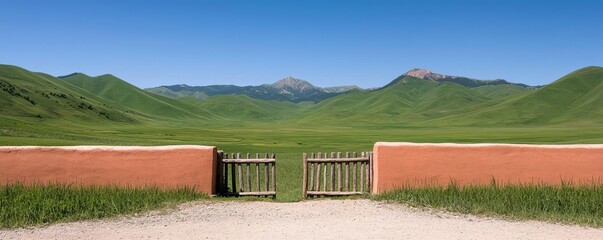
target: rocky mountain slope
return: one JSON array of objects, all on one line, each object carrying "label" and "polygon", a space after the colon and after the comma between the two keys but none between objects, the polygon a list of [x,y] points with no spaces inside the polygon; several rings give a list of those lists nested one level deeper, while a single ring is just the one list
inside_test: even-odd
[{"label": "rocky mountain slope", "polygon": [[472,78],[457,76],[453,76],[436,73],[426,69],[414,68],[402,75],[401,77],[407,76],[425,80],[440,82],[451,82],[459,84],[463,86],[471,88],[490,85],[502,85],[507,84],[514,85],[526,88],[537,88],[525,84],[513,83],[507,81],[503,79],[487,80],[480,80]]}]

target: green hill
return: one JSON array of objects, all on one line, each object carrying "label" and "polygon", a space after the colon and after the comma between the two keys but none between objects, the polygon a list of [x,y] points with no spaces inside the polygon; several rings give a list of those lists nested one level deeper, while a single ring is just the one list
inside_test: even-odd
[{"label": "green hill", "polygon": [[474,90],[486,97],[494,99],[500,99],[508,97],[512,95],[533,91],[536,89],[523,87],[517,85],[509,84],[502,84],[500,85],[486,85],[478,87],[472,88]]},{"label": "green hill", "polygon": [[571,73],[548,85],[527,94],[521,94],[508,99],[488,108],[478,110],[450,120],[460,122],[484,124],[493,124],[497,125],[506,124],[554,124],[574,122],[593,122],[599,124],[603,123],[603,68],[599,67],[587,67]]},{"label": "green hill", "polygon": [[109,74],[96,77],[91,77],[81,73],[77,73],[62,77],[64,81],[86,90],[93,94],[144,114],[152,118],[168,118],[177,119],[206,118],[208,114],[203,112],[191,105],[178,100],[156,95],[140,89],[114,76]]},{"label": "green hill", "polygon": [[363,90],[353,90],[327,99],[316,104],[309,102],[293,103],[288,101],[263,100],[244,95],[215,95],[202,100],[195,97],[184,97],[174,99],[156,95],[138,88],[112,75],[92,77],[79,73],[57,78],[41,73],[35,73],[14,66],[0,65],[0,115],[3,119],[35,122],[51,119],[68,122],[89,121],[109,121],[119,123],[129,123],[155,121],[160,124],[177,120],[203,122],[209,124],[227,122],[257,122],[273,124],[334,126],[344,124],[357,124],[379,126],[404,125],[423,126],[465,126],[469,125],[496,126],[529,124],[536,125],[591,123],[600,125],[603,121],[603,67],[588,67],[575,71],[544,87],[537,89],[508,84],[488,85],[476,87],[468,87],[449,81],[440,82],[403,75],[381,89],[369,91]]},{"label": "green hill", "polygon": [[96,120],[122,122],[135,122],[136,117],[127,111],[127,109],[114,105],[108,104],[102,99],[79,88],[49,75],[40,73],[34,73],[15,66],[5,65],[0,65],[0,112],[0,116],[7,118],[22,118],[36,121],[54,119],[59,119],[63,121]]},{"label": "green hill", "polygon": [[228,120],[251,121],[257,121],[278,120],[290,118],[299,113],[305,106],[287,101],[264,100],[252,98],[245,95],[217,95],[208,98],[202,101],[198,101],[197,107],[206,111],[212,112],[213,114],[221,119]]},{"label": "green hill", "polygon": [[374,122],[397,123],[417,123],[434,118],[446,116],[460,112],[462,109],[488,102],[493,99],[484,96],[478,92],[466,87],[450,82],[439,83],[435,81],[425,80],[407,76],[402,76],[385,87],[375,91],[354,91],[323,101],[307,111],[303,120],[310,122],[343,121],[362,122],[369,123]]}]

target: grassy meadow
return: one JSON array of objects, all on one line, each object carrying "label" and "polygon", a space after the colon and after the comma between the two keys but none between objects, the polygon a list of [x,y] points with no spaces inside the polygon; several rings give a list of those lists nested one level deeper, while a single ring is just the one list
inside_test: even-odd
[{"label": "grassy meadow", "polygon": [[452,184],[447,187],[403,188],[375,196],[374,199],[407,204],[416,207],[427,207],[465,214],[493,216],[516,220],[538,220],[598,227],[603,227],[603,185],[580,186],[564,185],[560,186],[540,185],[514,185],[498,186],[494,184],[487,186],[469,186],[459,187]]},{"label": "grassy meadow", "polygon": [[582,143],[603,143],[603,136],[597,127],[551,126],[510,127],[506,128],[496,127],[442,127],[416,126],[380,126],[354,125],[340,126],[300,125],[281,123],[247,123],[229,122],[208,124],[203,122],[181,123],[176,122],[168,124],[163,122],[130,125],[116,124],[105,124],[101,127],[96,127],[92,124],[78,123],[67,125],[48,123],[38,125],[17,121],[9,122],[5,121],[0,124],[0,145],[177,145],[192,144],[216,146],[225,152],[256,153],[275,153],[277,157],[277,186],[278,192],[277,201],[297,201],[301,199],[302,159],[302,152],[357,151],[371,151],[374,143],[378,141],[439,142],[472,143],[494,142],[509,143],[563,144]]},{"label": "grassy meadow", "polygon": [[165,190],[161,190],[157,188],[132,188],[128,189],[120,187],[75,187],[67,185],[52,185],[42,186],[38,185],[26,186],[19,184],[0,186],[0,228],[10,228],[21,227],[66,221],[72,221],[110,217],[145,212],[150,210],[176,206],[178,203],[209,198],[206,194],[197,193],[194,189],[185,188]]}]

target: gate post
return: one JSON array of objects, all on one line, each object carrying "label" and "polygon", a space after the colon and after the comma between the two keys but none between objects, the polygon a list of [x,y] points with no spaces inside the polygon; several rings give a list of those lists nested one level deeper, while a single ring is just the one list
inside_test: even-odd
[{"label": "gate post", "polygon": [[374,170],[373,165],[374,161],[373,157],[373,153],[371,150],[369,153],[368,151],[369,159],[370,176],[369,179],[369,193],[372,193],[374,176]]},{"label": "gate post", "polygon": [[302,183],[303,191],[302,193],[304,200],[307,196],[307,153],[304,152],[303,155],[303,174]]},{"label": "gate post", "polygon": [[223,163],[222,161],[224,156],[224,152],[222,150],[218,150],[217,153],[217,168],[216,178],[217,178],[215,182],[217,186],[213,186],[216,188],[216,192],[218,195],[222,194],[224,189],[223,170]]}]

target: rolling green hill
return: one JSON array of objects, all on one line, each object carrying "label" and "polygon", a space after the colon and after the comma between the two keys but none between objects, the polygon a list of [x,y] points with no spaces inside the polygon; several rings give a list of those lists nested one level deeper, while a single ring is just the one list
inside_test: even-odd
[{"label": "rolling green hill", "polygon": [[219,116],[220,119],[227,120],[235,119],[241,121],[269,121],[280,120],[293,117],[295,115],[306,106],[300,104],[296,104],[288,101],[276,101],[255,99],[245,95],[217,95],[198,102],[197,107],[213,113],[215,116]]},{"label": "rolling green hill", "polygon": [[304,115],[304,120],[311,122],[348,121],[371,123],[372,122],[399,123],[417,123],[434,118],[447,116],[460,113],[463,109],[485,103],[494,99],[483,95],[477,91],[455,83],[447,82],[439,83],[435,81],[425,80],[407,76],[401,76],[384,88],[373,91],[354,91],[323,101],[307,111]]},{"label": "rolling green hill", "polygon": [[117,105],[108,104],[98,97],[84,90],[49,75],[40,73],[34,73],[15,66],[5,65],[0,65],[0,109],[0,116],[4,118],[20,118],[32,121],[39,121],[53,119],[60,119],[61,121],[68,122],[84,120],[124,122],[136,122],[137,117],[129,112],[128,110]]},{"label": "rolling green hill", "polygon": [[592,122],[598,124],[603,123],[603,68],[599,67],[587,67],[571,73],[550,84],[539,89],[525,94],[515,95],[493,106],[475,111],[464,115],[450,119],[457,122],[467,122],[473,124],[488,124],[492,125],[511,124],[556,124],[578,122]]},{"label": "rolling green hill", "polygon": [[144,114],[152,118],[190,119],[198,118],[202,119],[207,118],[209,114],[205,111],[196,108],[192,105],[173,99],[153,94],[138,88],[114,76],[109,74],[96,77],[91,77],[80,73],[76,73],[67,76],[61,77],[64,81],[88,91],[93,94],[123,106]]},{"label": "rolling green hill", "polygon": [[[14,66],[0,65],[0,105],[0,116],[5,119],[34,122],[46,119],[69,122],[84,120],[97,120],[127,123],[142,123],[151,121],[160,124],[175,121],[190,123],[219,124],[224,122],[237,123],[250,122],[284,124],[288,126],[318,125],[351,125],[358,124],[379,126],[383,125],[444,126],[500,126],[524,124],[536,125],[586,123],[600,125],[603,121],[603,67],[589,67],[578,70],[542,88],[527,88],[517,84],[489,84],[476,87],[468,87],[449,81],[438,81],[402,75],[384,87],[376,90],[352,90],[327,99],[318,103],[265,100],[254,98],[247,95],[214,95],[201,100],[195,97],[183,97],[176,99],[156,95],[138,88],[112,75],[92,77],[79,73],[57,78],[41,73],[34,73]],[[287,86],[301,82],[291,80]],[[425,78],[435,74],[428,72]]]}]

